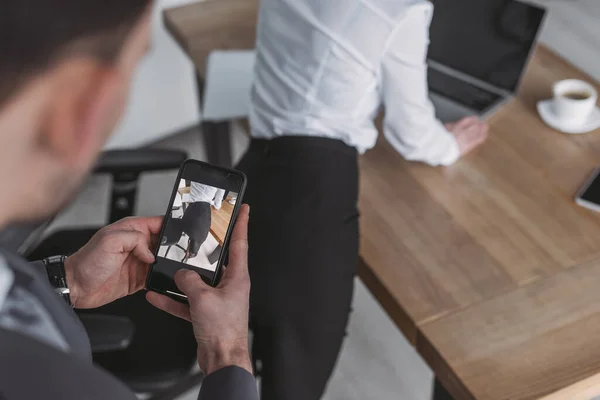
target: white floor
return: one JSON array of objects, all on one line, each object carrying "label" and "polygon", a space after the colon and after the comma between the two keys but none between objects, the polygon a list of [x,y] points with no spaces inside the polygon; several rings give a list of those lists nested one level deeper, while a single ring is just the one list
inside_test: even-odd
[{"label": "white floor", "polygon": [[[414,400],[425,400],[431,397],[432,373],[403,337],[363,285],[357,281],[353,313],[346,342],[336,371],[327,391],[326,400],[389,400],[393,399]],[[550,8],[551,12],[542,36],[542,41],[600,81],[600,0],[531,0]],[[102,223],[105,213],[109,195],[106,178],[93,178],[82,193],[76,205],[69,210],[59,223],[72,225],[82,220],[92,224]],[[138,211],[139,215],[151,215],[164,214],[175,174],[169,173],[145,177],[142,183]],[[160,146],[186,149],[196,158],[205,159],[199,135],[193,133],[175,136],[161,143]],[[235,143],[238,154],[243,150],[247,140],[241,137]],[[196,399],[196,390],[179,399],[184,400]]]}]

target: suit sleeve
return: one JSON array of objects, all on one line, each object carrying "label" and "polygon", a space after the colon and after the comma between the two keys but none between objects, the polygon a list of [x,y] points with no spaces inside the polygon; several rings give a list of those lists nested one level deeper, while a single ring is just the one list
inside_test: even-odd
[{"label": "suit sleeve", "polygon": [[258,392],[255,377],[247,371],[241,368],[232,366],[221,369],[206,377],[204,380],[200,391],[199,400],[259,400]]},{"label": "suit sleeve", "polygon": [[0,395],[0,399],[30,399],[93,400],[137,400],[129,388],[106,372],[93,366],[90,360],[85,359],[71,353],[67,353],[22,334],[0,328]]},{"label": "suit sleeve", "polygon": [[218,189],[215,196],[214,201],[214,206],[217,210],[221,209],[222,205],[222,203],[224,200],[225,193],[226,193],[224,189]]}]

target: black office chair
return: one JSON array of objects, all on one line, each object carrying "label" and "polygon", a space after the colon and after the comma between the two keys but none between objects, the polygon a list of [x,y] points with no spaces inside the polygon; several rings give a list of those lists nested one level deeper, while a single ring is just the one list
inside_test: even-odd
[{"label": "black office chair", "polygon": [[[149,394],[152,399],[172,399],[198,384],[203,376],[199,373],[192,373],[197,358],[197,346],[191,326],[188,322],[171,316],[151,306],[145,299],[145,293],[141,292],[95,310],[78,312],[89,334],[94,354],[94,361],[130,386],[137,393]],[[135,205],[140,173],[177,169],[186,158],[186,154],[178,151],[144,149],[106,152],[98,162],[95,173],[113,175],[112,203],[109,219],[111,223],[133,214]],[[48,256],[73,253],[83,246],[102,227],[94,227],[86,229],[66,230],[53,233],[25,255],[31,260],[38,260]]]}]

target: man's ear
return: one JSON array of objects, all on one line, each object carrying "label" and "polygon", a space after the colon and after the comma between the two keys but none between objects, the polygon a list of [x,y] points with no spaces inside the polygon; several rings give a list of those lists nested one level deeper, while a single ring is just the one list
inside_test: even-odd
[{"label": "man's ear", "polygon": [[102,64],[91,58],[71,59],[55,68],[51,73],[51,78],[54,83],[52,97],[48,106],[43,128],[40,132],[42,145],[55,157],[60,157],[61,162],[66,163],[68,167],[79,167],[84,166],[92,162],[106,140],[108,134],[112,128],[111,123],[116,123],[115,108],[119,100],[120,80],[118,70],[110,65]]}]

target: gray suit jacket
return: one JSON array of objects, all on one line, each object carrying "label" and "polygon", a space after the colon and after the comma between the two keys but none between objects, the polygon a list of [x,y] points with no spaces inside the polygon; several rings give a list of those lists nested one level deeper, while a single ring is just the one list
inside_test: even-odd
[{"label": "gray suit jacket", "polygon": [[[42,307],[50,324],[57,329],[56,335],[68,345],[68,351],[40,340],[44,333],[25,334],[23,330],[0,327],[0,400],[9,399],[57,399],[72,400],[87,399],[136,400],[136,396],[120,382],[92,364],[91,350],[86,332],[76,315],[54,292],[49,284],[43,267],[30,264],[18,256],[2,250],[0,254],[14,276],[13,291],[22,289],[30,295],[35,297],[36,303]],[[259,400],[254,377],[243,369],[236,367],[228,367],[213,373],[204,379],[199,398],[201,400]]]}]

